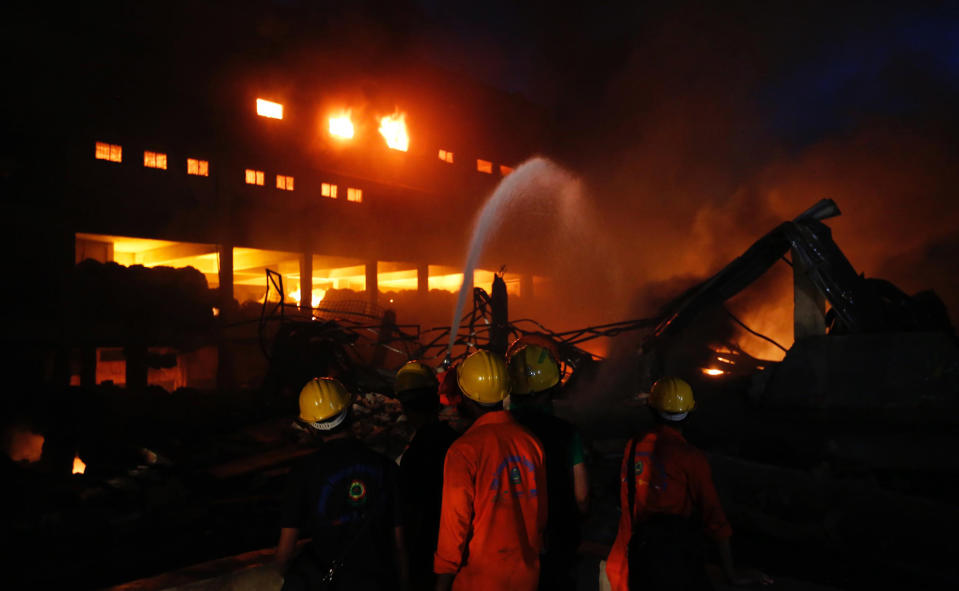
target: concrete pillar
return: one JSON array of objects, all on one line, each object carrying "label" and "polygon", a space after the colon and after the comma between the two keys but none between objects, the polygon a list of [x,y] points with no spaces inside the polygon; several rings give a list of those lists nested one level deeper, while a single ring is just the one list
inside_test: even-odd
[{"label": "concrete pillar", "polygon": [[809,270],[803,263],[800,257],[794,252],[792,256],[794,276],[794,340],[799,341],[807,336],[825,335],[825,298],[809,277]]},{"label": "concrete pillar", "polygon": [[417,287],[418,293],[422,296],[428,294],[429,290],[429,270],[427,264],[422,264],[417,266]]},{"label": "concrete pillar", "polygon": [[235,379],[232,349],[223,328],[230,320],[233,312],[234,282],[233,245],[231,240],[218,245],[219,263],[219,279],[218,300],[220,311],[220,326],[217,344],[217,361],[216,388],[221,391],[234,389]]},{"label": "concrete pillar", "polygon": [[233,279],[234,275],[233,254],[233,247],[232,243],[225,243],[217,246],[218,250],[219,266],[219,279],[218,298],[221,314],[228,314],[232,306],[234,285]]},{"label": "concrete pillar", "polygon": [[145,391],[148,381],[147,350],[146,344],[138,343],[131,343],[124,347],[126,390],[131,393],[141,393]]},{"label": "concrete pillar", "polygon": [[366,290],[368,303],[371,307],[375,307],[377,305],[378,297],[378,292],[377,261],[374,260],[366,263]]},{"label": "concrete pillar", "polygon": [[81,363],[80,386],[87,388],[92,388],[96,386],[96,374],[98,359],[97,347],[89,344],[85,344],[80,349]]},{"label": "concrete pillar", "polygon": [[301,307],[307,308],[312,306],[312,253],[308,250],[300,255],[300,281]]}]

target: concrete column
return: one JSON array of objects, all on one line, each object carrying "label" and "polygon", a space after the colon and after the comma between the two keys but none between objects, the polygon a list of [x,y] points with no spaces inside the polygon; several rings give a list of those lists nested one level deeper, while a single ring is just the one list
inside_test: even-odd
[{"label": "concrete column", "polygon": [[374,307],[377,305],[378,297],[377,261],[374,260],[366,263],[366,284],[367,300],[370,306]]},{"label": "concrete column", "polygon": [[300,279],[301,307],[312,307],[312,253],[308,250],[300,255]]},{"label": "concrete column", "polygon": [[218,298],[221,314],[228,314],[232,306],[234,285],[233,245],[231,242],[218,245],[219,265],[219,279]]},{"label": "concrete column", "polygon": [[232,316],[233,308],[234,286],[233,277],[234,273],[233,248],[232,240],[218,245],[219,263],[219,278],[218,301],[220,310],[217,346],[217,361],[216,388],[221,391],[233,389],[235,384],[232,349],[223,328]]},{"label": "concrete column", "polygon": [[794,340],[799,341],[807,336],[825,335],[825,298],[809,277],[809,270],[803,263],[800,257],[794,252],[792,256],[794,275]]},{"label": "concrete column", "polygon": [[417,266],[417,287],[418,293],[422,296],[428,294],[429,290],[429,272],[427,264],[422,264]]}]

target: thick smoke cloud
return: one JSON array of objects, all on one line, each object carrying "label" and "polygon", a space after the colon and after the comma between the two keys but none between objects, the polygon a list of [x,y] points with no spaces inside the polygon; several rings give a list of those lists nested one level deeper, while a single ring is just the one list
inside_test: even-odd
[{"label": "thick smoke cloud", "polygon": [[[859,23],[849,14],[838,14],[830,24],[794,30],[773,18],[787,15],[675,12],[643,25],[617,72],[567,101],[557,118],[558,148],[569,166],[585,175],[589,191],[615,245],[629,286],[636,291],[634,314],[650,314],[662,300],[663,285],[681,286],[716,271],[780,221],[790,219],[824,196],[835,199],[844,215],[830,222],[835,238],[856,269],[867,276],[888,278],[909,293],[930,288],[938,290],[954,319],[959,315],[959,297],[951,269],[959,251],[956,153],[957,125],[953,107],[959,94],[955,20],[941,21],[942,15],[920,10],[908,14],[874,11]],[[778,338],[791,343],[791,289],[788,272],[780,270],[730,306]],[[808,12],[796,21],[808,23]]]}]

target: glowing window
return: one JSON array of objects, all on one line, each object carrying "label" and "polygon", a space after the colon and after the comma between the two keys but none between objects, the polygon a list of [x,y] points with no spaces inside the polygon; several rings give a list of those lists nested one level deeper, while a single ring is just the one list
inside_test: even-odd
[{"label": "glowing window", "polygon": [[450,163],[454,163],[454,152],[440,149],[438,153],[439,159],[445,162]]},{"label": "glowing window", "polygon": [[187,171],[189,175],[205,176],[209,176],[209,165],[208,161],[191,158],[187,158]]},{"label": "glowing window", "polygon": [[250,169],[245,169],[245,180],[246,184],[264,185],[265,180],[265,176],[263,171],[261,171]]},{"label": "glowing window", "polygon": [[95,155],[96,159],[106,160],[113,162],[122,162],[122,148],[120,145],[116,145],[103,142],[96,142],[95,149]]},{"label": "glowing window", "polygon": [[358,203],[362,202],[362,190],[355,188],[348,188],[347,195],[347,200],[352,202],[356,202]]},{"label": "glowing window", "polygon": [[329,183],[321,183],[321,195],[324,197],[333,198],[333,199],[337,198],[337,185]]},{"label": "glowing window", "polygon": [[283,119],[283,105],[278,103],[258,98],[256,101],[257,115],[264,117],[278,119]]},{"label": "glowing window", "polygon": [[331,135],[344,139],[350,139],[354,137],[354,127],[351,118],[351,110],[347,110],[346,112],[329,118],[329,131]]},{"label": "glowing window", "polygon": [[489,174],[493,173],[492,172],[492,162],[480,159],[476,160],[477,171]]},{"label": "glowing window", "polygon": [[167,169],[167,155],[163,153],[158,153],[150,151],[144,151],[144,166],[150,168]]},{"label": "glowing window", "polygon": [[500,173],[502,176],[506,176],[513,172],[514,168],[504,165],[500,165],[499,170],[500,168]]},{"label": "glowing window", "polygon": [[379,132],[384,138],[389,148],[395,150],[406,152],[409,146],[409,138],[405,122],[405,113],[394,113],[393,115],[380,118],[380,123]]},{"label": "glowing window", "polygon": [[277,175],[276,180],[276,187],[281,190],[294,191],[294,178],[291,176]]}]

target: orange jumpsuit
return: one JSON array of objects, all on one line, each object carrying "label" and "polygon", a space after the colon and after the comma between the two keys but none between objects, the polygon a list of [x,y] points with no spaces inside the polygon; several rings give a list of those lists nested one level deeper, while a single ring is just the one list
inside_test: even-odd
[{"label": "orange jumpsuit", "polygon": [[[606,571],[612,591],[628,591],[628,560],[627,553],[634,519],[641,520],[651,514],[658,513],[690,517],[696,509],[701,513],[704,530],[715,539],[727,538],[733,533],[719,501],[712,479],[709,464],[704,454],[686,441],[678,430],[666,425],[660,425],[638,440],[632,440],[627,443],[621,468],[621,515],[617,536],[607,559]],[[635,477],[635,499],[632,516],[629,511],[629,498],[628,475]],[[636,441],[634,466],[629,466],[632,442]]]},{"label": "orange jumpsuit", "polygon": [[521,426],[505,411],[495,411],[482,415],[450,448],[445,459],[440,528],[434,566],[436,574],[455,574],[453,590],[489,590],[534,591],[538,585],[539,561],[547,515],[546,478],[543,449],[539,441]]}]

